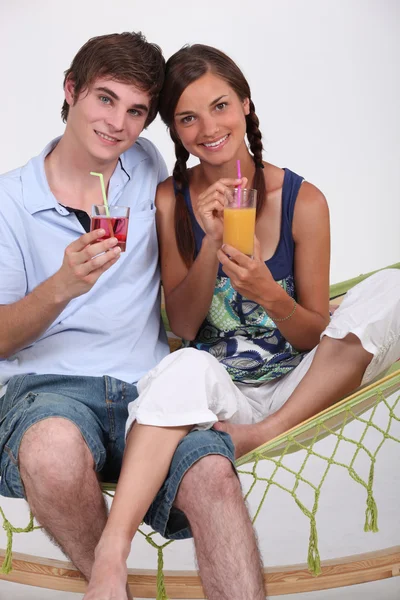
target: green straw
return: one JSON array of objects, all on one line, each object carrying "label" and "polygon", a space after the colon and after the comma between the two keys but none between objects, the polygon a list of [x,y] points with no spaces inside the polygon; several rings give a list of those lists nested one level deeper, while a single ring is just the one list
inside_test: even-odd
[{"label": "green straw", "polygon": [[102,173],[90,172],[90,174],[94,176],[98,176],[100,179],[101,188],[102,192],[103,200],[104,205],[107,218],[108,217],[110,217],[109,207],[108,205],[106,192],[105,188],[103,175]]},{"label": "green straw", "polygon": [[[102,173],[90,172],[91,175],[98,176],[100,180],[104,206],[105,207],[106,217],[111,218],[110,215],[109,209],[106,192],[105,188],[103,175]],[[113,228],[111,221],[109,221],[108,224],[110,237],[114,237],[114,233]]]}]

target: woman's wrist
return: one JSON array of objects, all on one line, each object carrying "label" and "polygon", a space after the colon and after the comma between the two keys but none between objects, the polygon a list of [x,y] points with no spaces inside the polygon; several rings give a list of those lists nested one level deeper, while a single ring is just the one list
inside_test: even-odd
[{"label": "woman's wrist", "polygon": [[222,244],[222,240],[217,241],[207,234],[205,234],[205,235],[202,242],[202,249],[204,246],[205,250],[207,250],[211,251],[215,253],[221,248]]},{"label": "woman's wrist", "polygon": [[261,303],[263,307],[271,318],[278,322],[286,320],[292,317],[296,309],[297,304],[294,298],[288,295],[286,291],[278,284],[276,282],[276,286],[268,296],[268,300]]}]

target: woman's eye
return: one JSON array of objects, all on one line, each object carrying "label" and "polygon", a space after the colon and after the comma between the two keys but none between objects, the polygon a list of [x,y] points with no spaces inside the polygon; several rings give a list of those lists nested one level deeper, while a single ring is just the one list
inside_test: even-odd
[{"label": "woman's eye", "polygon": [[181,122],[185,124],[191,123],[194,118],[192,115],[190,115],[185,117],[184,117]]},{"label": "woman's eye", "polygon": [[227,103],[225,102],[223,102],[216,105],[216,110],[220,111],[225,109],[227,105]]}]

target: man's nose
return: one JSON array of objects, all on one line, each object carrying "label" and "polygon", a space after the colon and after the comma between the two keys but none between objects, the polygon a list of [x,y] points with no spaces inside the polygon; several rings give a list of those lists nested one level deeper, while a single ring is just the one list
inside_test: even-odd
[{"label": "man's nose", "polygon": [[115,110],[110,114],[108,114],[105,120],[107,124],[113,132],[121,132],[124,128],[125,119],[126,115],[125,111],[119,110]]}]

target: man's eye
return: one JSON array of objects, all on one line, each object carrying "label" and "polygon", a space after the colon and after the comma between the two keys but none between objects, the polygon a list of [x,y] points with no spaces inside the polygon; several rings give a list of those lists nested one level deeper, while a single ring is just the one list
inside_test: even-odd
[{"label": "man's eye", "polygon": [[99,96],[100,101],[105,104],[109,104],[110,102],[110,98],[109,98],[105,96]]},{"label": "man's eye", "polygon": [[127,112],[130,112],[128,113],[134,116],[141,116],[141,114],[138,110],[134,109],[131,109]]}]

